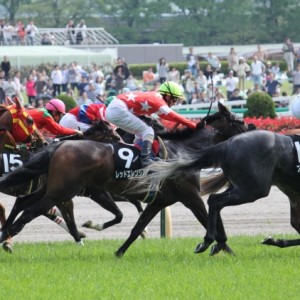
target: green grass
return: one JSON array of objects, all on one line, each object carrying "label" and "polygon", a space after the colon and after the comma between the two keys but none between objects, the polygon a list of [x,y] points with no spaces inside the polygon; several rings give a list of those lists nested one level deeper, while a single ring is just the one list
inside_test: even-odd
[{"label": "green grass", "polygon": [[235,257],[222,254],[211,258],[208,253],[193,255],[193,250],[200,240],[195,238],[137,240],[128,251],[123,258],[116,258],[113,254],[124,241],[116,240],[86,241],[85,247],[80,247],[70,242],[60,243],[52,243],[16,244],[12,255],[0,252],[0,299],[143,299],[273,299],[299,299],[300,293],[300,285],[299,278],[300,272],[299,247],[282,249],[260,245],[261,237],[235,237],[230,239],[230,244],[236,253]]}]

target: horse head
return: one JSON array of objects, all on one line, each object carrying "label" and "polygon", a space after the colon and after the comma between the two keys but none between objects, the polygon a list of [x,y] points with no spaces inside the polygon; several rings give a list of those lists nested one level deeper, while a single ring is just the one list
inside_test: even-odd
[{"label": "horse head", "polygon": [[246,123],[235,115],[235,114],[229,111],[222,103],[218,102],[218,109],[219,111],[212,115],[207,116],[201,120],[201,121],[198,125],[198,127],[201,122],[201,126],[204,122],[208,125],[219,131],[223,135],[224,139],[228,139],[228,138],[240,133],[248,131],[248,127]]},{"label": "horse head", "polygon": [[100,142],[109,143],[121,141],[121,139],[117,132],[116,132],[108,122],[104,121],[97,121],[94,125],[84,132],[84,138],[87,139]]},{"label": "horse head", "polygon": [[28,143],[34,141],[40,142],[43,144],[45,141],[43,137],[36,127],[33,119],[28,113],[22,105],[18,98],[14,96],[13,102],[8,96],[6,99],[7,103],[14,103],[6,107],[7,112],[5,119],[2,114],[1,125],[9,131],[10,131],[17,143]]}]

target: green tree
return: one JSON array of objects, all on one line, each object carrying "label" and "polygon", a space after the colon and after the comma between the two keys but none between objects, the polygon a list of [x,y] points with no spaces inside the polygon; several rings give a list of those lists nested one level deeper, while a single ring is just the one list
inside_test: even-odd
[{"label": "green tree", "polygon": [[3,6],[7,13],[7,18],[12,24],[13,22],[14,24],[16,15],[20,8],[22,6],[31,2],[30,0],[0,0],[0,5]]}]

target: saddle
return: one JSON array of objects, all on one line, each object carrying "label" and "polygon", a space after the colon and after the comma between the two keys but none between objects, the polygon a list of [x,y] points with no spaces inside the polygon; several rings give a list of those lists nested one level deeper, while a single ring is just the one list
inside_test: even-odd
[{"label": "saddle", "polygon": [[[134,177],[140,177],[144,176],[144,171],[141,167],[140,152],[141,148],[141,144],[131,144],[123,143],[119,142],[112,145],[114,150],[114,164],[115,168],[114,173],[114,179],[128,179]],[[152,152],[152,158],[159,157],[162,159],[167,159],[168,154],[164,143],[162,139],[158,137],[153,143]]]}]

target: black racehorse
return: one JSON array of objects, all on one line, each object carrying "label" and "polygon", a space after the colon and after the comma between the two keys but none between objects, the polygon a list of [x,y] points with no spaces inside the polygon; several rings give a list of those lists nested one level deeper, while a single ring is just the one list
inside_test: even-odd
[{"label": "black racehorse", "polygon": [[[120,194],[131,199],[141,200],[145,198],[146,193],[137,192],[133,195],[130,191],[130,184],[128,180],[115,180],[114,175],[114,149],[111,144],[107,144],[90,141],[65,141],[48,147],[36,155],[25,165],[0,179],[0,188],[15,184],[29,178],[33,178],[47,172],[47,190],[45,195],[31,206],[27,207],[19,218],[12,224],[4,225],[0,234],[0,242],[8,235],[13,236],[20,232],[26,224],[56,204],[72,199],[76,195],[84,188],[92,188],[100,192],[107,191],[113,194]],[[165,180],[155,198],[145,209],[132,230],[129,237],[116,253],[117,256],[122,256],[128,248],[160,210],[179,201],[189,208],[203,226],[207,227],[207,212],[199,193],[200,189],[199,174],[194,172],[187,172],[181,175],[181,184],[176,180]],[[210,127],[203,127],[204,122],[200,122],[195,130],[188,128],[181,129],[172,134],[168,134],[168,139],[165,144],[170,158],[175,157],[181,152],[188,150],[193,151],[205,148],[229,137],[223,132],[219,132]],[[228,112],[226,108],[220,105],[221,112],[214,116],[206,118],[206,122],[214,126],[225,122],[233,135],[247,130],[247,126]],[[214,254],[222,250],[232,253],[226,242],[226,237],[221,223],[216,238],[217,244],[213,248]],[[70,232],[78,242],[80,238],[76,233],[76,227]]]},{"label": "black racehorse", "polygon": [[[219,144],[200,151],[196,151],[190,154],[189,158],[182,158],[176,161],[165,163],[156,163],[150,167],[152,172],[151,178],[160,181],[171,176],[174,180],[182,172],[214,167],[221,167],[227,180],[229,181],[230,185],[225,191],[218,194],[211,194],[208,199],[209,211],[209,218],[207,230],[203,243],[199,244],[197,248],[198,252],[203,252],[212,244],[216,237],[218,225],[222,223],[220,212],[224,207],[238,205],[253,202],[261,198],[268,196],[272,185],[276,185],[282,192],[288,196],[290,203],[291,226],[300,234],[300,145],[299,136],[288,136],[261,130],[255,130],[255,131],[244,133]],[[261,243],[281,247],[286,247],[300,245],[300,239],[290,240],[267,238]]]}]

